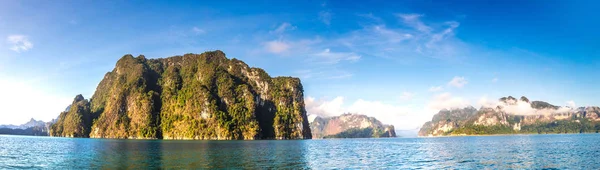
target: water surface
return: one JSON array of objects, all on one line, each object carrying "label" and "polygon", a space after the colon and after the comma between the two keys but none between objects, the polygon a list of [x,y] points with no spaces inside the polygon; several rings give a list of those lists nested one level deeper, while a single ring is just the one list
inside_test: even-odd
[{"label": "water surface", "polygon": [[445,168],[472,169],[521,169],[525,168],[590,169],[600,169],[600,134],[570,134],[568,135],[532,135],[469,137],[413,138],[308,140],[280,141],[269,140],[257,141],[181,141],[135,140],[86,139],[16,136],[0,136],[0,169],[60,169],[120,169],[124,168],[139,169],[150,168],[154,169],[209,168],[242,168],[259,169],[270,168],[315,169],[347,168],[370,169],[379,168],[383,169],[414,168],[434,169]]}]

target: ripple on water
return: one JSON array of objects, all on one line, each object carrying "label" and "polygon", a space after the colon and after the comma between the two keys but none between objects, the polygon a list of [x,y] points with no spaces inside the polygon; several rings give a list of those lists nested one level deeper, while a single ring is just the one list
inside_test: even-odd
[{"label": "ripple on water", "polygon": [[296,169],[328,169],[332,168],[367,169],[569,169],[600,169],[600,167],[595,158],[600,157],[600,146],[594,141],[600,141],[600,134],[574,134],[572,135],[531,135],[474,137],[420,138],[367,139],[309,140],[281,141],[189,141],[125,140],[81,139],[38,137],[0,136],[0,169],[30,168],[35,169],[122,169],[126,168],[135,169],[151,168],[156,169],[240,168],[259,169],[275,169],[279,168]]}]

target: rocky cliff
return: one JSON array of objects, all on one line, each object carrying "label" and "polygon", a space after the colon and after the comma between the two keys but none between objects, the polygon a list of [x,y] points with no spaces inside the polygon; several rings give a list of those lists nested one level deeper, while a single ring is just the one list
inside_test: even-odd
[{"label": "rocky cliff", "polygon": [[525,96],[518,99],[510,96],[499,99],[498,103],[490,106],[484,106],[478,110],[471,107],[462,109],[444,110],[441,111],[433,117],[432,121],[426,122],[419,131],[419,136],[471,135],[504,134],[531,133],[598,133],[600,130],[600,108],[595,106],[575,108],[557,106],[541,101],[530,101]]},{"label": "rocky cliff", "polygon": [[76,137],[89,137],[89,134],[92,121],[92,116],[90,110],[90,103],[81,95],[77,95],[68,110],[61,113],[60,114],[57,122],[52,125],[50,129],[50,136]]},{"label": "rocky cliff", "polygon": [[374,118],[363,115],[355,114],[343,114],[343,115],[331,117],[321,118],[323,117],[316,117],[310,124],[312,134],[314,138],[358,138],[381,137],[396,137],[395,131],[393,125],[384,125],[378,120]]},{"label": "rocky cliff", "polygon": [[62,113],[57,123],[53,125],[51,135],[58,136],[103,138],[154,139],[198,139],[203,140],[258,139],[311,139],[311,134],[304,107],[303,88],[298,78],[288,77],[270,77],[263,69],[250,67],[240,60],[227,58],[222,51],[213,51],[200,54],[190,54],[158,59],[147,59],[141,55],[137,57],[126,55],[119,60],[113,70],[105,75],[89,102],[78,96],[68,111]]},{"label": "rocky cliff", "polygon": [[445,134],[450,131],[457,128],[461,125],[465,123],[470,118],[476,114],[477,110],[473,107],[467,107],[462,109],[454,109],[448,110],[446,109],[439,111],[439,113],[433,116],[432,121],[427,122],[423,125],[418,133],[419,136],[426,136],[431,134],[433,136],[437,136]]}]

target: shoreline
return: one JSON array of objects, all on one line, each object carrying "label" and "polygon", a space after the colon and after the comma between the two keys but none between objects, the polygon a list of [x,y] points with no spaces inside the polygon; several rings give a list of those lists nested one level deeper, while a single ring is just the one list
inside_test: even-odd
[{"label": "shoreline", "polygon": [[464,137],[475,136],[479,137],[492,136],[517,136],[536,135],[559,135],[578,134],[600,134],[600,133],[596,132],[592,132],[594,133],[541,133],[543,134],[537,133],[524,133],[506,134],[484,134],[468,135],[464,134],[452,135],[432,136],[416,136],[419,138],[428,138],[447,137]]}]

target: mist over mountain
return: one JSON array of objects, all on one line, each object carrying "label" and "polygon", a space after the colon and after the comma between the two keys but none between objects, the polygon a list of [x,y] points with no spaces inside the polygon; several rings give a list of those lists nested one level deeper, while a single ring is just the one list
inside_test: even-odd
[{"label": "mist over mountain", "polygon": [[554,133],[598,133],[600,130],[600,107],[595,106],[581,107],[576,108],[569,106],[558,106],[542,101],[530,101],[526,96],[519,99],[509,96],[501,98],[497,101],[486,102],[480,109],[469,107],[458,109],[442,110],[433,117],[431,121],[425,123],[419,131],[419,136],[472,135],[505,134],[537,133],[539,134]]}]

